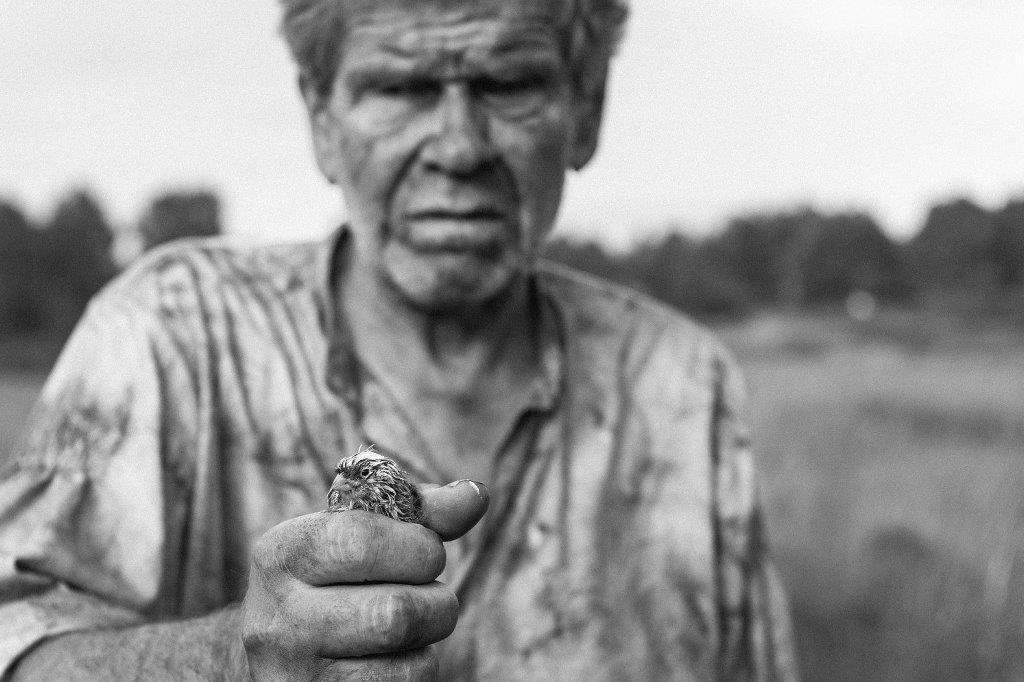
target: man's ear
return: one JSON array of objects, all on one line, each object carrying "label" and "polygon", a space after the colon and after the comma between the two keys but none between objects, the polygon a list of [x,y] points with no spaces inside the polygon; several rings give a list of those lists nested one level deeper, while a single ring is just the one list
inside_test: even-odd
[{"label": "man's ear", "polygon": [[340,151],[337,126],[330,105],[330,93],[324,94],[307,74],[299,75],[299,88],[307,110],[315,158],[322,173],[330,183],[336,184],[340,170]]},{"label": "man's ear", "polygon": [[573,170],[579,170],[586,166],[595,154],[598,144],[603,114],[607,70],[603,68],[602,73],[577,87],[577,100],[574,113],[575,119],[575,137],[570,161]]}]

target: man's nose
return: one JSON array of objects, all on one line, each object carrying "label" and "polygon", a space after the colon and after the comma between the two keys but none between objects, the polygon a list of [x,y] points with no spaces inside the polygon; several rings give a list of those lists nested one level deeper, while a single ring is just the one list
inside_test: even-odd
[{"label": "man's nose", "polygon": [[445,85],[438,103],[438,129],[436,133],[423,149],[424,160],[429,167],[444,172],[459,175],[470,174],[495,158],[495,151],[490,139],[486,114],[475,100],[468,85],[464,83],[450,83]]}]

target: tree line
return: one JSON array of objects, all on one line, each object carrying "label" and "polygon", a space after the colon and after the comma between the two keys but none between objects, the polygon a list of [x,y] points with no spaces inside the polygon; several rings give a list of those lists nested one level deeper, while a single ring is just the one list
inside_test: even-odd
[{"label": "tree line", "polygon": [[[854,294],[867,294],[879,302],[903,306],[927,306],[1015,315],[1024,320],[1024,198],[1016,199],[995,210],[988,210],[963,197],[932,206],[918,234],[905,243],[891,240],[868,212],[825,212],[812,208],[744,215],[730,219],[719,233],[698,240],[674,229],[621,253],[608,250],[597,243],[557,239],[548,245],[547,257],[638,289],[697,317],[736,316],[767,307],[798,309],[841,304]],[[91,296],[120,269],[112,253],[114,233],[98,200],[86,191],[74,191],[59,202],[49,219],[36,224],[13,202],[0,200],[0,338],[19,336],[63,338],[74,325]],[[219,200],[211,191],[169,192],[154,199],[132,227],[144,250],[185,236],[207,236],[221,233]]]},{"label": "tree line", "polygon": [[[0,341],[13,337],[62,339],[73,328],[91,297],[120,270],[113,252],[115,233],[99,202],[87,191],[77,190],[60,199],[49,219],[36,223],[13,202],[0,200]],[[171,240],[187,236],[207,236],[221,233],[219,201],[213,193],[206,191],[166,193],[154,199],[134,226],[134,233],[144,250]]]},{"label": "tree line", "polygon": [[890,239],[870,214],[863,212],[826,213],[810,207],[731,218],[720,232],[702,239],[689,238],[676,229],[622,253],[612,253],[597,244],[559,239],[550,244],[548,255],[555,260],[634,287],[698,317],[737,316],[762,308],[803,309],[829,307],[846,302],[853,295],[867,294],[880,303],[908,307],[926,307],[954,313],[989,314],[1024,320],[1024,198],[1011,200],[997,210],[987,210],[965,197],[933,205],[916,236],[904,243]]}]

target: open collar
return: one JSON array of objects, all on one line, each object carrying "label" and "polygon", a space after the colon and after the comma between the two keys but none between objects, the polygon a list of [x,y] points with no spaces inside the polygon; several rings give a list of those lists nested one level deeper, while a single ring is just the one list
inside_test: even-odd
[{"label": "open collar", "polygon": [[[343,262],[342,256],[348,245],[350,234],[347,225],[343,225],[321,242],[316,260],[319,316],[322,331],[327,341],[326,381],[328,388],[342,399],[361,422],[363,410],[362,398],[363,372],[354,345],[350,328],[337,303],[338,270]],[[564,350],[563,327],[557,305],[537,283],[535,276],[531,272],[529,286],[530,319],[539,327],[537,336],[539,349],[532,389],[521,411],[549,411],[556,406],[563,388],[564,369]]]}]

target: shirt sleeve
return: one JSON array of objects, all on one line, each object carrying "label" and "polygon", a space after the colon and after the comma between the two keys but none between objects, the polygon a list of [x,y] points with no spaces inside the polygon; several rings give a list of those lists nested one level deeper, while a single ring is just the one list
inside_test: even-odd
[{"label": "shirt sleeve", "polygon": [[719,626],[719,675],[722,680],[795,680],[799,678],[787,600],[781,581],[768,552],[761,504],[759,500],[749,433],[745,387],[730,358],[721,356],[714,361],[715,382],[712,409],[712,448],[714,520],[716,538]]},{"label": "shirt sleeve", "polygon": [[0,472],[0,677],[28,649],[45,638],[70,631],[128,625],[137,622],[158,593],[164,538],[160,443],[161,390],[153,343],[140,319],[144,316],[125,301],[115,303],[100,297],[89,308],[64,349],[27,424],[26,437]]}]

